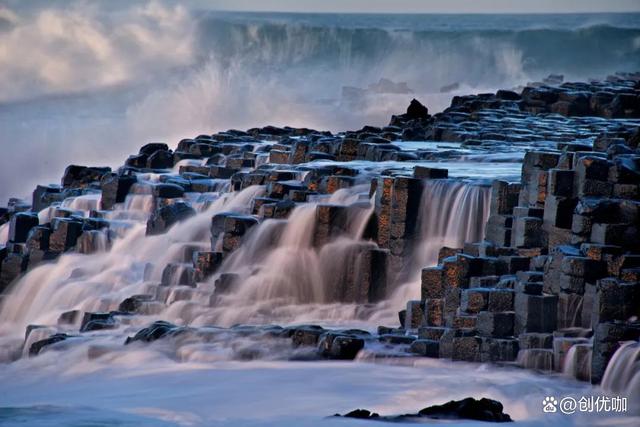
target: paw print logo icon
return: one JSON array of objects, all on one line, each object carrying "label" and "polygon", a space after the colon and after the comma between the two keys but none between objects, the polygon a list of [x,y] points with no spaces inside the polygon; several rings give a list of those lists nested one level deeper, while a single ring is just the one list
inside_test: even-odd
[{"label": "paw print logo icon", "polygon": [[551,396],[548,396],[543,399],[542,403],[543,407],[543,412],[548,413],[553,413],[557,412],[557,408],[558,402],[555,398]]}]

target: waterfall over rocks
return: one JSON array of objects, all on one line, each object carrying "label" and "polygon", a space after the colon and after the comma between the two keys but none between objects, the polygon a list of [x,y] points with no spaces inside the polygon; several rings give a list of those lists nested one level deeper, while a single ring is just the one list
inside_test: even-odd
[{"label": "waterfall over rocks", "polygon": [[627,397],[629,410],[635,414],[640,414],[640,343],[636,341],[629,341],[622,344],[615,353],[611,359],[604,374],[601,385],[604,390],[615,395]]},{"label": "waterfall over rocks", "polygon": [[[251,390],[255,378],[284,367],[278,381],[313,382],[305,366],[288,362],[314,360],[327,369],[357,370],[366,364],[386,372],[385,386],[407,371],[429,372],[431,398],[465,377],[473,390],[499,390],[500,396],[516,419],[538,418],[539,407],[512,399],[531,384],[544,384],[525,393],[530,398],[593,393],[592,383],[637,400],[639,273],[638,142],[640,138],[640,114],[627,103],[635,94],[640,75],[624,74],[599,82],[528,86],[519,94],[512,91],[455,97],[449,110],[433,115],[415,99],[406,113],[393,116],[389,125],[337,133],[304,128],[270,126],[197,135],[180,141],[174,149],[163,143],[149,143],[131,155],[119,169],[74,165],[67,169],[60,185],[37,186],[30,203],[15,198],[0,214],[0,360],[9,370],[0,370],[0,383],[23,382],[15,392],[34,391],[25,381],[53,375],[56,382],[104,375],[106,389],[150,379],[183,391],[183,377],[192,385],[216,370],[215,390]],[[400,401],[422,393],[423,377],[414,379]],[[566,374],[536,378],[513,365]],[[435,361],[431,359],[486,363],[481,369]],[[568,114],[585,106],[584,97],[590,96],[589,117]],[[328,388],[342,377],[338,372],[318,381]],[[449,395],[463,413],[465,400]],[[616,100],[599,98],[604,87]],[[272,380],[263,394],[277,392]],[[239,371],[249,376],[236,384]]]},{"label": "waterfall over rocks", "polygon": [[[54,263],[41,265],[21,278],[14,286],[15,291],[9,294],[3,302],[0,312],[0,321],[4,324],[13,323],[24,326],[28,323],[56,324],[59,315],[69,310],[96,311],[116,310],[120,302],[133,294],[144,294],[152,291],[155,286],[149,279],[159,279],[165,264],[182,261],[185,245],[207,242],[209,238],[208,227],[211,215],[223,210],[228,211],[246,212],[254,198],[265,190],[260,186],[248,188],[239,193],[225,193],[210,206],[188,220],[178,224],[166,234],[155,236],[145,236],[146,225],[140,222],[139,211],[147,211],[147,198],[134,195],[129,196],[121,208],[114,211],[114,216],[128,223],[122,237],[115,239],[109,252],[88,255],[71,253],[63,255]],[[145,278],[145,269],[150,276]]]},{"label": "waterfall over rocks", "polygon": [[[142,223],[153,210],[154,198],[139,184],[136,194],[131,194],[107,216],[121,225],[118,237],[99,231],[84,234],[76,254],[63,255],[56,263],[42,265],[26,275],[14,286],[16,290],[3,302],[0,321],[15,323],[56,323],[58,316],[69,310],[94,311],[116,310],[120,301],[132,294],[165,293],[166,303],[178,305],[167,308],[168,320],[228,325],[259,320],[266,311],[276,320],[281,309],[287,322],[297,321],[295,312],[305,313],[306,309],[295,309],[296,305],[309,305],[311,310],[324,310],[323,305],[332,306],[332,322],[347,322],[355,317],[370,317],[375,310],[354,310],[352,303],[382,302],[404,283],[397,281],[405,275],[392,275],[385,251],[366,232],[373,213],[373,205],[368,196],[369,186],[360,185],[335,192],[296,207],[287,219],[266,219],[250,230],[237,249],[230,253],[215,274],[200,284],[198,291],[158,288],[154,281],[171,286],[193,285],[193,280],[187,279],[191,257],[184,258],[184,249],[192,245],[206,250],[210,217],[228,212],[249,213],[254,200],[264,192],[263,187],[251,187],[239,193],[222,193],[219,199],[162,235],[146,237]],[[423,266],[436,263],[439,248],[443,246],[460,247],[467,241],[481,240],[488,212],[490,187],[453,180],[426,180],[420,201],[418,226],[413,241],[407,277],[412,277],[413,293],[420,287],[415,281]],[[100,201],[98,196],[64,199],[62,206],[88,212]],[[48,221],[52,213],[46,213],[40,221]]]},{"label": "waterfall over rocks", "polygon": [[491,190],[489,186],[467,183],[459,181],[439,180],[427,180],[425,185],[419,212],[419,238],[414,256],[416,265],[423,267],[436,265],[438,261],[438,253],[442,247],[457,248],[462,248],[466,242],[477,242],[483,240],[485,227],[489,214]]}]

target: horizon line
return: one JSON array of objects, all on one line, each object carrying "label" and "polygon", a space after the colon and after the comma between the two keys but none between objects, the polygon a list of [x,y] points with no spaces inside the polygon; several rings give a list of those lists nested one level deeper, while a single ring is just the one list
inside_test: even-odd
[{"label": "horizon line", "polygon": [[363,15],[590,15],[613,14],[619,15],[622,14],[640,14],[640,9],[635,10],[615,11],[568,11],[546,12],[509,12],[505,11],[489,12],[446,12],[442,11],[422,12],[413,12],[409,11],[405,12],[391,11],[366,12],[352,11],[309,11],[287,10],[251,10],[224,8],[212,8],[207,10],[215,12],[259,13],[275,13],[298,14],[313,14],[336,15],[356,14]]},{"label": "horizon line", "polygon": [[324,11],[312,10],[308,11],[294,10],[282,10],[276,9],[272,10],[262,9],[256,9],[252,10],[248,9],[218,8],[208,8],[196,7],[199,9],[206,9],[215,12],[234,12],[257,13],[280,13],[301,14],[334,15],[600,15],[607,14],[611,15],[634,14],[640,14],[640,8],[632,10],[598,11],[568,11],[546,12],[524,12],[502,11],[474,12],[465,12],[459,11],[455,12],[437,11],[432,12],[420,11],[387,11],[371,12],[350,10],[348,11]]}]

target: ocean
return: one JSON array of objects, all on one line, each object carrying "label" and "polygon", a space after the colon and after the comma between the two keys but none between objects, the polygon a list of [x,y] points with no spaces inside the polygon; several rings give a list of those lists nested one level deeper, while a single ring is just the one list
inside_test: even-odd
[{"label": "ocean", "polygon": [[[174,144],[186,135],[271,124],[309,127],[337,131],[387,123],[391,114],[400,113],[414,96],[435,113],[447,107],[452,96],[520,86],[559,73],[568,81],[602,77],[618,71],[634,71],[640,67],[640,14],[482,15],[421,15],[232,13],[165,5],[155,2],[133,4],[123,8],[105,2],[92,5],[81,3],[41,10],[18,3],[0,10],[0,143],[5,153],[0,161],[0,202],[5,203],[9,197],[28,197],[37,183],[57,182],[69,161],[112,166],[144,142],[163,141]],[[407,90],[377,85],[382,78],[405,84]]]}]

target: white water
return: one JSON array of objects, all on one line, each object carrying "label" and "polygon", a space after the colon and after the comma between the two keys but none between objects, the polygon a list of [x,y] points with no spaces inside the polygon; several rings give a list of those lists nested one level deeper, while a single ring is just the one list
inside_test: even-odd
[{"label": "white water", "polygon": [[[220,273],[233,273],[238,275],[238,287],[230,294],[222,298],[215,308],[204,308],[203,318],[194,321],[198,324],[207,323],[230,325],[241,322],[264,323],[275,321],[295,322],[304,319],[311,320],[317,315],[316,321],[347,321],[353,318],[355,306],[335,304],[333,293],[341,284],[345,271],[355,260],[361,247],[375,247],[375,243],[367,243],[362,240],[362,232],[372,210],[370,202],[366,208],[356,204],[368,191],[368,186],[364,185],[341,190],[331,195],[297,207],[287,220],[266,220],[252,231],[246,242],[228,258],[220,269]],[[320,248],[314,247],[314,233],[316,221],[316,209],[319,203],[348,206],[347,228],[341,236]],[[213,283],[219,275],[214,275],[208,282]]]},{"label": "white water", "polygon": [[[123,238],[114,241],[112,249],[106,254],[91,255],[65,254],[55,263],[39,266],[17,281],[14,286],[15,291],[6,298],[0,311],[0,322],[4,326],[11,323],[21,329],[30,323],[55,324],[60,313],[76,308],[85,311],[106,311],[116,309],[120,301],[129,296],[143,292],[146,286],[142,278],[145,263],[158,264],[160,273],[165,264],[178,258],[184,244],[208,241],[211,216],[222,211],[236,211],[244,214],[252,199],[263,192],[263,187],[251,187],[239,193],[225,193],[208,208],[189,220],[175,226],[165,235],[145,237],[146,223],[138,223],[131,226]],[[148,196],[130,196],[125,206],[134,210],[148,210]]]},{"label": "white water", "polygon": [[627,396],[629,401],[629,408],[632,413],[640,416],[640,343],[631,341],[623,344],[616,352],[609,363],[605,372],[602,382],[602,388],[611,393],[622,396]]},{"label": "white water", "polygon": [[0,245],[4,245],[8,241],[9,235],[9,223],[5,223],[5,224],[0,225]]},{"label": "white water", "polygon": [[99,210],[101,197],[100,192],[74,197],[70,197],[62,201],[62,203],[54,203],[38,212],[39,225],[49,223],[59,209],[71,211],[74,215],[88,217],[91,210]]},{"label": "white water", "polygon": [[575,378],[579,378],[590,379],[591,375],[592,355],[592,348],[585,348],[584,345],[586,345],[588,341],[579,338],[576,340],[577,344],[572,346],[567,353],[564,360],[562,371],[564,374]]},{"label": "white water", "polygon": [[[177,286],[159,289],[156,284],[165,263],[181,261],[184,244],[208,245],[210,218],[217,213],[231,211],[248,214],[253,198],[263,194],[263,187],[251,187],[238,193],[224,193],[193,217],[175,226],[166,235],[146,237],[144,223],[154,205],[142,186],[109,216],[114,223],[122,225],[107,254],[64,254],[56,263],[39,266],[18,281],[0,310],[2,359],[15,359],[34,342],[62,329],[76,335],[33,358],[24,357],[0,369],[1,416],[8,426],[24,421],[31,425],[95,423],[129,425],[212,426],[343,425],[352,421],[323,418],[334,413],[364,407],[387,414],[415,411],[428,405],[469,396],[497,398],[521,425],[583,425],[595,418],[547,416],[541,412],[541,399],[547,395],[578,395],[599,393],[588,385],[516,369],[433,360],[406,360],[398,365],[376,364],[365,358],[351,363],[304,363],[287,361],[301,350],[292,349],[289,341],[242,334],[206,327],[149,344],[123,345],[124,339],[159,318],[187,326],[228,325],[238,321],[297,323],[309,322],[369,329],[384,322],[394,323],[399,301],[394,298],[372,306],[331,302],[326,292],[334,277],[340,277],[344,266],[350,264],[349,248],[375,244],[362,241],[364,226],[372,209],[362,205],[363,187],[353,187],[298,207],[288,220],[266,220],[252,230],[239,250],[225,261],[221,271],[239,273],[243,278],[240,288],[212,308],[209,304],[215,276],[195,289]],[[447,181],[429,183],[424,194],[419,241],[436,237],[449,246],[460,246],[467,239],[480,239],[489,196],[487,187]],[[164,294],[165,299],[147,306],[141,315],[120,317],[117,329],[78,334],[77,327],[55,326],[59,315],[66,310],[105,311],[116,309],[120,302],[133,294]],[[311,247],[317,202],[354,206],[346,232],[319,250]],[[426,262],[436,253],[435,246],[420,247],[413,256]],[[631,418],[596,417],[600,425],[619,425]],[[28,323],[54,326],[33,330],[22,348],[24,329]],[[77,208],[92,208],[95,199],[62,203]],[[154,263],[151,283],[142,280],[146,263]],[[465,376],[465,388],[460,388],[460,377]],[[259,360],[240,362],[248,356]]]},{"label": "white water", "polygon": [[489,216],[491,189],[485,186],[450,180],[426,180],[425,186],[421,200],[418,221],[419,227],[417,241],[412,252],[408,270],[400,275],[401,280],[406,280],[404,284],[398,287],[391,298],[395,306],[420,298],[421,268],[438,265],[438,252],[442,247],[463,248],[465,242],[477,242],[482,240],[484,236],[484,228]]},{"label": "white water", "polygon": [[[230,326],[239,323],[261,324],[273,322],[287,323],[319,323],[327,325],[356,325],[367,328],[380,323],[393,324],[397,323],[397,312],[405,304],[407,294],[419,293],[419,276],[422,267],[435,264],[440,246],[462,247],[464,242],[481,240],[488,213],[490,188],[453,181],[427,182],[422,199],[419,233],[417,237],[417,249],[411,252],[410,279],[407,283],[389,282],[390,299],[369,308],[335,299],[348,277],[358,277],[362,252],[378,246],[361,238],[373,207],[362,206],[362,198],[368,191],[367,185],[342,190],[296,208],[287,220],[267,220],[253,229],[243,244],[224,263],[217,274],[199,287],[204,290],[212,289],[217,278],[224,273],[235,273],[237,285],[230,294],[219,296],[215,305],[203,304],[196,292],[189,303],[179,304],[168,309],[171,318],[177,318],[189,324]],[[348,225],[343,234],[320,248],[315,248],[313,240],[318,202],[349,206]]]},{"label": "white water", "polygon": [[[160,140],[173,144],[181,137],[231,128],[245,128],[269,124],[339,130],[359,128],[365,124],[385,125],[390,116],[403,110],[412,97],[417,97],[434,113],[448,106],[452,95],[485,92],[538,80],[551,73],[564,73],[567,78],[603,77],[610,72],[638,69],[638,15],[553,16],[449,15],[346,15],[220,14],[205,10],[216,7],[201,1],[88,2],[76,1],[26,2],[13,0],[0,4],[0,126],[3,130],[0,140],[5,155],[0,161],[0,205],[12,196],[27,197],[37,183],[56,182],[73,152],[73,162],[116,166],[145,142]],[[406,82],[414,93],[368,93],[352,102],[341,97],[343,85],[365,89],[382,78]],[[441,86],[460,83],[454,92],[440,93]],[[569,55],[555,47],[564,46]]]},{"label": "white water", "polygon": [[[528,371],[432,360],[407,360],[396,365],[364,363],[324,362],[186,362],[177,364],[153,350],[128,348],[122,354],[69,364],[67,368],[59,369],[55,352],[19,362],[0,372],[0,392],[3,396],[3,407],[23,408],[15,413],[32,422],[53,419],[53,424],[80,425],[79,420],[121,425],[200,426],[378,426],[379,422],[324,418],[337,412],[344,413],[357,408],[366,408],[390,415],[416,411],[426,406],[471,396],[482,396],[500,400],[519,426],[538,426],[623,425],[624,418],[552,414],[543,414],[541,402],[545,395],[580,395],[594,392],[584,384],[538,375]],[[482,422],[462,421],[454,424],[465,426],[485,426]],[[466,378],[464,387],[460,386],[460,377]],[[18,425],[10,420],[7,425]]]},{"label": "white water", "polygon": [[415,255],[418,265],[425,266],[437,265],[439,249],[443,247],[462,248],[465,242],[477,242],[482,240],[484,236],[484,230],[489,214],[491,189],[485,186],[473,185],[459,181],[427,180],[421,205],[419,222],[420,226],[420,240]]},{"label": "white water", "polygon": [[[310,322],[339,325],[352,324],[371,327],[381,323],[395,324],[406,292],[415,293],[420,289],[416,280],[422,267],[433,264],[441,245],[460,247],[466,241],[480,240],[488,212],[489,188],[453,181],[427,182],[422,200],[417,250],[413,251],[409,284],[389,283],[390,290],[401,288],[390,299],[368,308],[336,299],[336,293],[350,273],[357,279],[362,252],[377,246],[361,238],[373,208],[366,198],[369,186],[363,185],[341,190],[297,207],[287,220],[267,220],[252,229],[240,248],[227,258],[218,273],[194,289],[168,288],[167,307],[158,318],[182,324],[230,326],[237,323]],[[39,266],[20,279],[2,305],[0,320],[4,329],[17,336],[29,323],[55,325],[59,315],[68,310],[97,311],[115,310],[122,300],[134,294],[156,293],[163,268],[167,263],[181,263],[184,244],[208,246],[210,218],[217,213],[231,211],[248,214],[254,198],[262,193],[262,188],[256,187],[237,193],[225,193],[209,206],[202,205],[200,214],[173,227],[166,235],[145,237],[145,220],[155,206],[142,180],[122,205],[109,214],[114,226],[108,235],[100,232],[87,241],[81,252],[99,251],[95,256],[78,253],[65,254],[55,263]],[[318,203],[347,205],[346,231],[320,248],[314,247],[313,240]],[[212,308],[210,301],[216,279],[222,273],[237,273],[239,285],[229,295],[221,296]],[[66,199],[61,206],[85,213],[99,205],[99,194]],[[146,264],[152,264],[151,282],[142,279]],[[52,208],[41,212],[41,223],[49,218]]]}]

